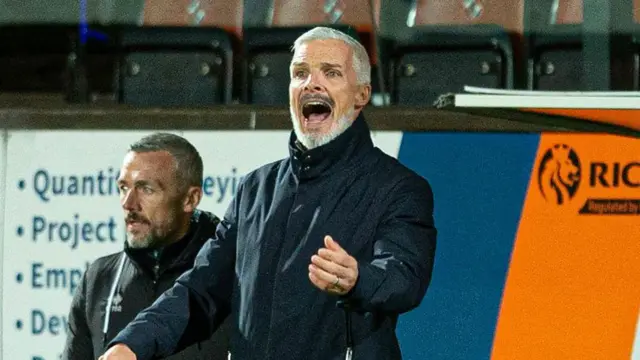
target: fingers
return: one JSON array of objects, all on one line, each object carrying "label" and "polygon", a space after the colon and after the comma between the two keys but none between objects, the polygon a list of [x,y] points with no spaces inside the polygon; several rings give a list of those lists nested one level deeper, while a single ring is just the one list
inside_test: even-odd
[{"label": "fingers", "polygon": [[328,292],[337,294],[341,294],[345,293],[352,287],[346,279],[339,279],[339,283],[335,284],[337,279],[335,275],[330,274],[325,271],[318,268],[313,265],[309,265],[309,279],[316,287],[320,289]]},{"label": "fingers", "polygon": [[317,278],[329,284],[335,283],[337,278],[337,276],[322,269],[312,264],[310,265],[309,266],[309,272],[315,276]]},{"label": "fingers", "polygon": [[310,270],[309,274],[309,278],[312,283],[318,288],[323,290],[328,288],[329,286],[330,288],[330,284],[320,279]]},{"label": "fingers", "polygon": [[340,265],[344,267],[352,267],[354,264],[354,259],[350,255],[345,252],[339,252],[325,248],[323,248],[318,250],[317,256],[321,257],[323,259]]},{"label": "fingers", "polygon": [[[309,264],[309,273],[315,277],[318,281],[321,286],[318,286],[323,289],[333,288],[337,286],[341,289],[350,289],[354,286],[356,279],[355,273],[351,269],[347,269],[346,275],[342,276],[338,274],[332,273],[321,268],[313,264]],[[338,285],[335,283],[339,279]]]},{"label": "fingers", "polygon": [[352,272],[349,268],[342,265],[317,255],[313,255],[311,259],[313,265],[326,272],[334,275],[334,282],[336,276],[343,278],[352,277]]}]

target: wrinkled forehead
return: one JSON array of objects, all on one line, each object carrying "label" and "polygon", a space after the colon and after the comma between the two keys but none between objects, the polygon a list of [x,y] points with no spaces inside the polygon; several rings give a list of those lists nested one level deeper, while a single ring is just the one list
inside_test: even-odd
[{"label": "wrinkled forehead", "polygon": [[294,52],[291,64],[291,67],[301,66],[316,67],[322,67],[326,64],[333,64],[346,69],[352,69],[352,50],[346,43],[340,40],[330,39],[326,40],[314,40],[304,43]]}]

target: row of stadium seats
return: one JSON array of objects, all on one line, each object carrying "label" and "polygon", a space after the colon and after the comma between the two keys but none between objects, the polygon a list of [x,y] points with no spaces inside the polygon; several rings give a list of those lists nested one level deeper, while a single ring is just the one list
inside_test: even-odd
[{"label": "row of stadium seats", "polygon": [[[343,30],[360,39],[369,51],[374,69],[374,92],[388,94],[393,104],[408,105],[430,105],[441,93],[461,91],[464,85],[498,88],[521,88],[551,90],[581,90],[584,86],[582,66],[582,0],[331,0],[319,1],[281,0],[191,0],[141,0],[135,5],[120,6],[118,0],[111,0],[95,8],[88,7],[82,16],[96,26],[0,26],[0,92],[32,91],[65,92],[72,101],[90,101],[92,94],[112,94],[117,102],[138,105],[204,105],[239,102],[250,104],[279,106],[288,103],[288,64],[291,57],[290,48],[296,37],[313,26],[322,24]],[[638,23],[640,0],[629,1],[629,19]],[[640,79],[637,62],[631,61],[632,67],[619,69],[631,78]]]}]

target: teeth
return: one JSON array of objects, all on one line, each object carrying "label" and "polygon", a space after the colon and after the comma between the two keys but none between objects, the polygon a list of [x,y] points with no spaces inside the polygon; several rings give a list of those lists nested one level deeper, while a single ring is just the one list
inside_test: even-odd
[{"label": "teeth", "polygon": [[329,107],[329,106],[326,102],[320,101],[309,101],[304,104],[304,106],[313,105],[320,105]]}]

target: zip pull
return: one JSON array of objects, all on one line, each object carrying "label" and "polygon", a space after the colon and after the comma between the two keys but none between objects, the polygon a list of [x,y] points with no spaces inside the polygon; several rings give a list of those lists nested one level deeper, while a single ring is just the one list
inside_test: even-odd
[{"label": "zip pull", "polygon": [[341,301],[343,300],[337,302],[337,306],[343,309],[345,314],[345,318],[346,348],[347,348],[345,356],[345,360],[351,360],[353,356],[353,348],[354,344],[352,336],[351,315],[351,304],[347,301]]},{"label": "zip pull", "polygon": [[351,360],[352,358],[352,356],[353,352],[351,347],[347,347],[346,356],[345,355],[345,360]]}]

